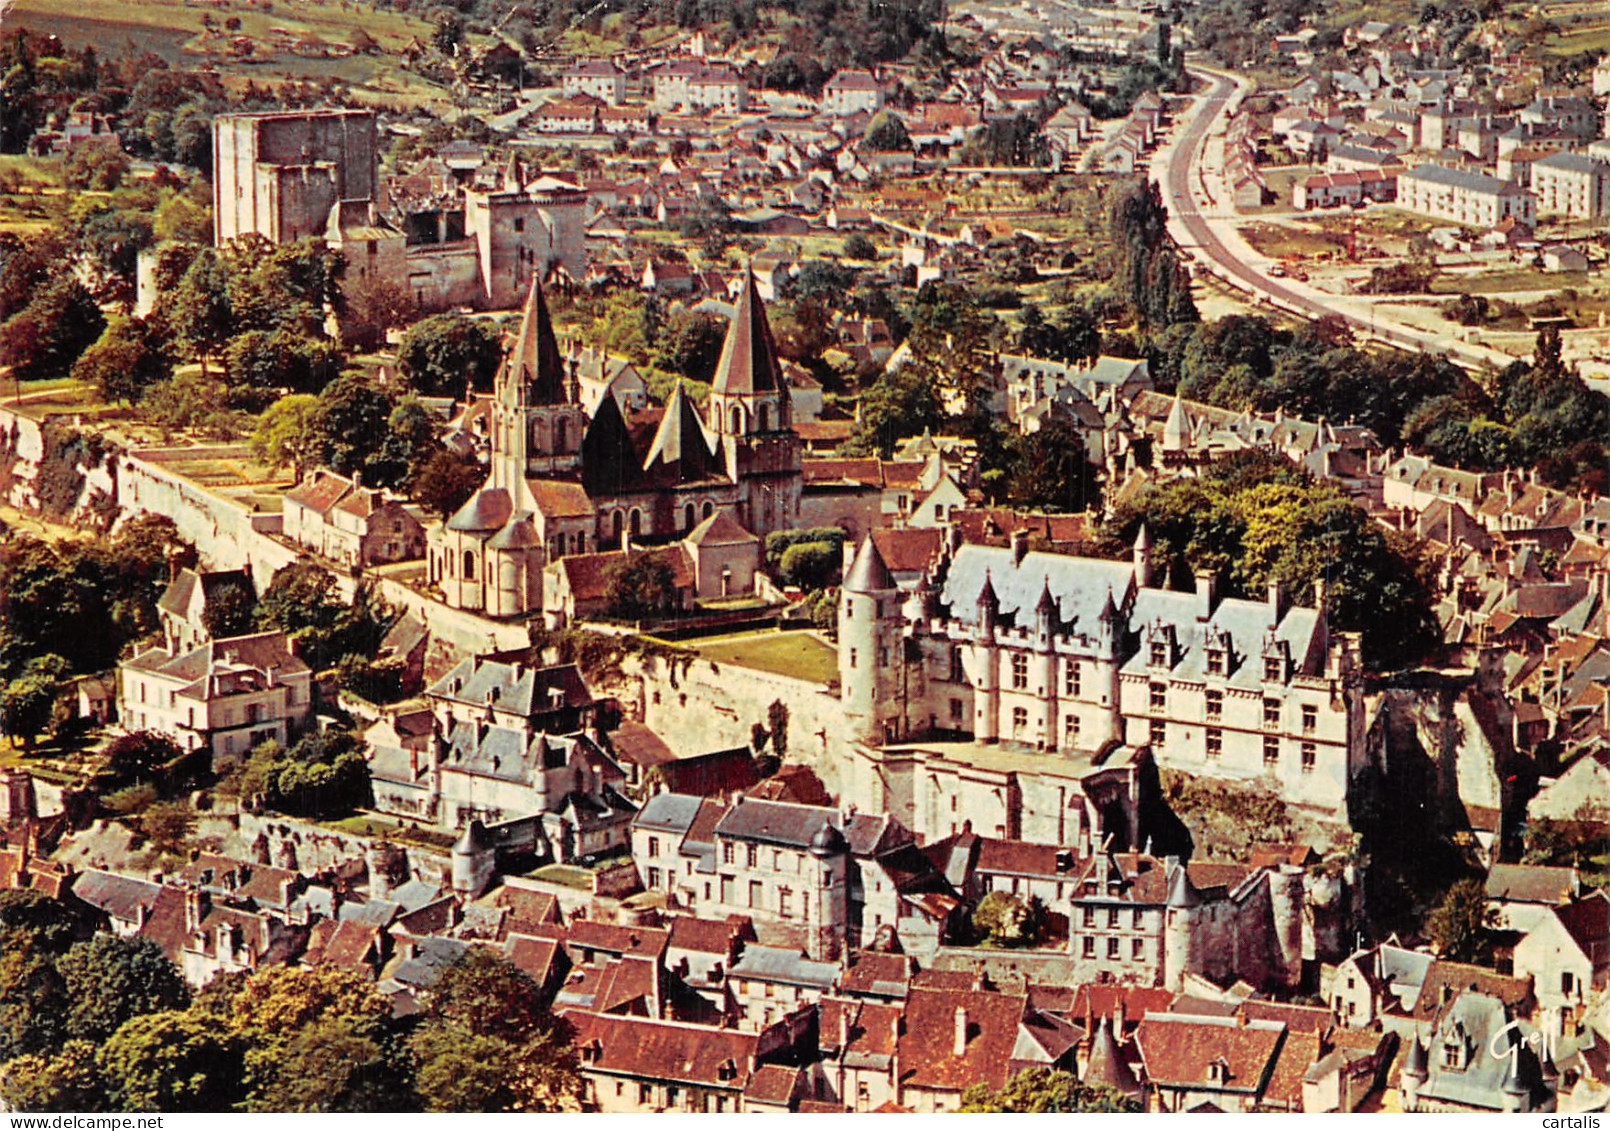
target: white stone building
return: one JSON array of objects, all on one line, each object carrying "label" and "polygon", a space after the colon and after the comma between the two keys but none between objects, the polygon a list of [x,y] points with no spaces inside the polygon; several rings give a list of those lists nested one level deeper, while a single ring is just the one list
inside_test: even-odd
[{"label": "white stone building", "polygon": [[119,717],[129,730],[152,730],[168,736],[185,751],[205,749],[214,756],[243,756],[259,743],[272,739],[283,745],[295,740],[305,728],[312,711],[311,669],[292,652],[283,633],[269,632],[206,642],[188,651],[174,652],[164,647],[150,648],[119,666]]},{"label": "white stone building", "polygon": [[1453,169],[1433,164],[1425,164],[1403,173],[1398,178],[1398,206],[1406,210],[1476,228],[1490,229],[1509,217],[1532,227],[1536,223],[1537,200],[1531,192],[1517,184],[1482,174]]}]

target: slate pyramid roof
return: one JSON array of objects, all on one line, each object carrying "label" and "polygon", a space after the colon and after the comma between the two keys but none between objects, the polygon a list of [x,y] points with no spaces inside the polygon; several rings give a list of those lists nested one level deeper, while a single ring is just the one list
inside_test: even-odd
[{"label": "slate pyramid roof", "polygon": [[670,398],[643,466],[646,471],[652,471],[658,466],[668,469],[680,483],[707,478],[716,464],[707,432],[682,382],[678,381]]},{"label": "slate pyramid roof", "polygon": [[584,486],[590,495],[611,494],[631,489],[642,480],[642,464],[633,445],[628,427],[614,396],[604,396],[581,441]]},{"label": "slate pyramid roof", "polygon": [[497,383],[498,395],[505,403],[543,405],[562,404],[568,401],[565,373],[540,281],[534,278],[529,292],[514,346],[504,361]]},{"label": "slate pyramid roof", "polygon": [[779,391],[787,396],[775,344],[752,271],[747,270],[735,313],[729,325],[713,382],[712,391],[717,394],[748,394]]}]

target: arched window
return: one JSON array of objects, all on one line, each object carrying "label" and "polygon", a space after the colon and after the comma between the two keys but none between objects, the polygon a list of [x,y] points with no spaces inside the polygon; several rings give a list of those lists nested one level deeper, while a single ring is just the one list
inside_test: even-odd
[{"label": "arched window", "polygon": [[769,406],[763,403],[758,408],[758,430],[764,432],[769,430]]},{"label": "arched window", "polygon": [[568,451],[569,444],[568,429],[568,420],[561,417],[555,422],[555,453],[564,453]]},{"label": "arched window", "polygon": [[475,559],[473,550],[465,550],[463,554],[463,576],[466,581],[473,581],[475,577]]},{"label": "arched window", "polygon": [[635,538],[642,533],[642,515],[639,509],[633,508],[630,513],[630,529],[631,535]]},{"label": "arched window", "polygon": [[695,524],[696,512],[695,503],[689,502],[685,505],[684,512],[684,525],[687,530],[691,530]]},{"label": "arched window", "polygon": [[743,423],[743,410],[741,405],[732,405],[730,413],[730,432],[734,435],[740,435],[744,432]]},{"label": "arched window", "polygon": [[612,541],[615,546],[619,545],[623,530],[623,513],[619,510],[615,510],[612,516]]},{"label": "arched window", "polygon": [[706,500],[702,506],[702,517],[707,518],[711,516],[714,512],[714,505],[712,501]]}]

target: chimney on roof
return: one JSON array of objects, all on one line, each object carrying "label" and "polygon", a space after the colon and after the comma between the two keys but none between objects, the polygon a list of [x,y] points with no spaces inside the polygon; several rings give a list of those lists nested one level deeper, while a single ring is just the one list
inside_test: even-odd
[{"label": "chimney on roof", "polygon": [[839,1013],[839,1049],[841,1058],[847,1048],[850,1041],[850,1023],[849,1012],[847,1004],[841,1006]]},{"label": "chimney on roof", "polygon": [[1010,535],[1010,545],[1014,564],[1020,564],[1027,553],[1028,547],[1028,531],[1021,528],[1013,531]]},{"label": "chimney on roof", "polygon": [[1277,621],[1284,617],[1288,604],[1288,592],[1284,580],[1279,578],[1272,578],[1268,585],[1268,599],[1271,610]]},{"label": "chimney on roof", "polygon": [[351,474],[351,480],[354,489],[362,490],[362,473],[360,468],[354,468]]},{"label": "chimney on roof", "polygon": [[954,1055],[958,1057],[965,1055],[968,1038],[968,1017],[966,1009],[958,1006],[954,1014]]},{"label": "chimney on roof", "polygon": [[1196,608],[1196,616],[1199,621],[1205,621],[1211,618],[1217,599],[1217,576],[1211,572],[1202,571],[1195,574]]},{"label": "chimney on roof", "polygon": [[1126,1012],[1124,999],[1121,992],[1117,999],[1113,1016],[1114,1020],[1113,1029],[1114,1036],[1117,1040],[1122,1041],[1126,1025]]}]

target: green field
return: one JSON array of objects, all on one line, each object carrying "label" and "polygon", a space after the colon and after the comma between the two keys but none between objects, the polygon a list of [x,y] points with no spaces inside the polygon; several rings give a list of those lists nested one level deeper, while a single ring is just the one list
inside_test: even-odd
[{"label": "green field", "polygon": [[[450,104],[450,93],[401,68],[401,52],[416,39],[429,40],[429,24],[421,18],[389,10],[377,10],[363,0],[298,0],[294,3],[242,3],[232,0],[203,5],[179,0],[15,0],[6,22],[59,36],[70,47],[92,45],[105,54],[150,51],[187,68],[212,63],[234,81],[273,87],[278,81],[332,79],[348,84],[354,95],[365,101]],[[298,55],[279,46],[293,39],[339,47],[351,44],[359,30],[371,37],[379,47],[375,54],[328,58]],[[240,61],[228,55],[231,38],[249,39],[258,53],[252,61]],[[209,31],[202,22],[206,16],[216,25]],[[239,26],[226,28],[225,22],[239,19]]]},{"label": "green field", "polygon": [[837,651],[806,631],[786,631],[712,638],[683,644],[697,652],[701,658],[717,664],[749,668],[823,684],[838,678]]}]

